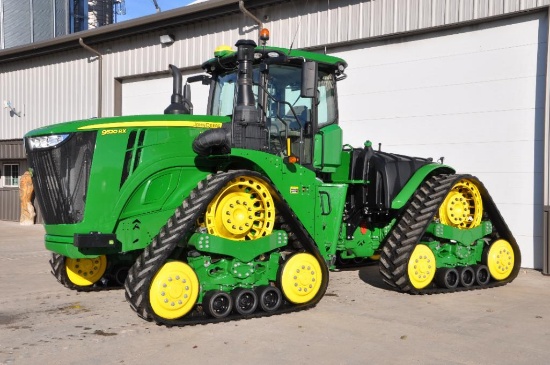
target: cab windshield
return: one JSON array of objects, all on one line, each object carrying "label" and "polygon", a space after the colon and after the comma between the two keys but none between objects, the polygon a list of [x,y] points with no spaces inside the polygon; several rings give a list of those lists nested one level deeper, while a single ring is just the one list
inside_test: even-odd
[{"label": "cab windshield", "polygon": [[[277,154],[287,154],[285,139],[291,138],[292,143],[300,143],[299,148],[301,152],[300,160],[306,164],[311,162],[310,140],[316,130],[337,121],[335,91],[335,77],[331,74],[319,71],[317,99],[301,97],[301,68],[296,66],[278,65],[271,65],[267,73],[261,73],[258,66],[254,66],[253,77],[253,89],[256,105],[260,110],[269,132],[269,143],[271,152]],[[237,72],[232,72],[220,75],[216,78],[210,106],[210,114],[220,116],[228,116],[232,114],[236,96]]]}]

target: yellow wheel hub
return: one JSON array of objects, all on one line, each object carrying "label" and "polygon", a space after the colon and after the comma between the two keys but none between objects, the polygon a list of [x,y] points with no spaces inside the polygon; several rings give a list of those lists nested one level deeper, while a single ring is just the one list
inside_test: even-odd
[{"label": "yellow wheel hub", "polygon": [[414,288],[419,289],[425,288],[427,286],[431,283],[434,277],[436,269],[436,262],[435,257],[430,248],[423,244],[419,244],[414,249],[409,260],[408,267],[408,274],[410,282]]},{"label": "yellow wheel hub", "polygon": [[197,300],[200,288],[197,276],[191,267],[185,263],[178,261],[172,261],[167,263],[158,271],[154,277],[150,287],[149,296],[151,307],[156,315],[165,319],[173,319],[181,317],[188,313],[194,306]]},{"label": "yellow wheel hub", "polygon": [[322,281],[322,273],[320,265],[318,261],[313,255],[306,253],[299,253],[292,256],[285,264],[280,277],[282,290],[286,298],[291,302],[296,304],[300,304],[308,302],[312,300],[318,292],[321,287]]},{"label": "yellow wheel hub", "polygon": [[439,209],[439,218],[441,223],[462,229],[469,229],[479,226],[481,222],[483,211],[482,199],[478,188],[469,179],[462,179],[454,185],[442,204]]},{"label": "yellow wheel hub", "polygon": [[487,256],[487,266],[492,277],[497,280],[505,280],[511,273],[514,266],[514,252],[509,242],[503,239],[499,239],[490,246]]},{"label": "yellow wheel hub", "polygon": [[235,240],[253,240],[267,235],[271,233],[273,229],[275,217],[275,207],[272,196],[264,182],[254,177],[242,176],[230,181],[217,195],[208,206],[205,216],[205,224],[209,233],[218,236]]},{"label": "yellow wheel hub", "polygon": [[107,267],[107,260],[105,255],[103,255],[93,259],[87,258],[78,258],[80,259],[65,258],[65,264],[66,272],[69,279],[72,283],[78,286],[89,286],[95,284],[104,274]]}]

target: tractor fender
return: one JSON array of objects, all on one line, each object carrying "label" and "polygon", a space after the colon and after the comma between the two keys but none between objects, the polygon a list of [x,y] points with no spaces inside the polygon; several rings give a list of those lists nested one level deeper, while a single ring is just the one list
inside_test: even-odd
[{"label": "tractor fender", "polygon": [[393,209],[398,210],[404,207],[407,202],[413,195],[422,183],[424,181],[435,172],[440,173],[455,173],[455,170],[451,166],[436,163],[432,163],[423,166],[416,171],[396,197],[392,200],[391,207]]}]

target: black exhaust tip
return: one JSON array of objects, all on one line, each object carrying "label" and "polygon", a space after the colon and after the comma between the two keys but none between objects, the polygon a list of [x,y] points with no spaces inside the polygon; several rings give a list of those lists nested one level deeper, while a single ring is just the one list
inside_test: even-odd
[{"label": "black exhaust tip", "polygon": [[188,106],[182,94],[182,75],[180,70],[174,65],[170,64],[169,68],[173,78],[173,91],[171,99],[171,104],[164,110],[164,114],[190,114],[191,112],[190,106]]}]

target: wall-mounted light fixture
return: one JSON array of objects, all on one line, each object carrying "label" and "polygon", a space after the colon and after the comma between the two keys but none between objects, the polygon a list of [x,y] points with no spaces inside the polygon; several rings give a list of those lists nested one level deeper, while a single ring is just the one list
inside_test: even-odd
[{"label": "wall-mounted light fixture", "polygon": [[173,42],[174,44],[175,39],[174,35],[170,34],[160,35],[160,43],[163,45],[171,45]]},{"label": "wall-mounted light fixture", "polygon": [[14,115],[20,117],[21,117],[20,112],[17,112],[15,108],[15,107],[12,106],[11,101],[7,100],[4,100],[3,103],[4,108],[10,110],[10,116],[12,116],[13,118]]}]

